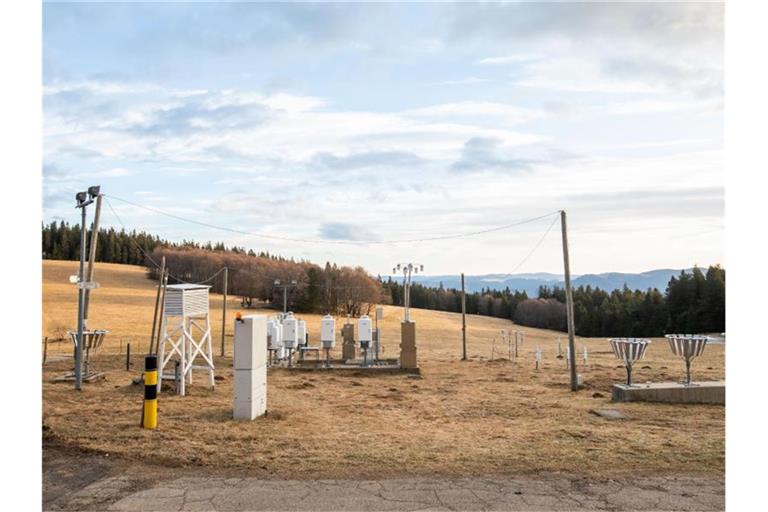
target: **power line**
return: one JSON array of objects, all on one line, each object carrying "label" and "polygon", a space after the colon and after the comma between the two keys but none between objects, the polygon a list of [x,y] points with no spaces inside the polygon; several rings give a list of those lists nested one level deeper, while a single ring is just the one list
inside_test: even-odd
[{"label": "power line", "polygon": [[[325,284],[317,283],[299,283],[300,287],[310,288],[315,287],[324,289],[341,290],[368,289],[371,287],[365,286],[329,286]],[[169,276],[175,280],[187,284],[205,284],[213,279],[223,272],[225,268],[222,268],[207,278],[199,282],[193,283],[188,282],[174,275],[169,273]],[[131,241],[137,248],[156,268],[160,269],[160,265],[147,253],[145,249],[140,246],[132,237],[129,237]],[[108,206],[117,219],[124,231],[126,228],[121,219],[112,206],[108,199],[105,197]],[[228,269],[234,272],[238,272],[238,269]]]},{"label": "power line", "polygon": [[531,257],[544,241],[546,237],[557,222],[559,218],[555,217],[541,238],[532,249],[508,274],[513,274]]},{"label": "power line", "polygon": [[383,240],[343,240],[309,239],[288,237],[251,232],[217,225],[184,217],[155,208],[143,205],[114,196],[109,196],[115,199],[138,208],[196,225],[247,236],[284,241],[315,244],[350,245],[378,245],[408,243],[417,243],[471,237],[504,230],[540,220],[559,213],[559,211],[552,212],[536,217],[523,220],[516,222],[478,231],[420,238]]},{"label": "power line", "polygon": [[[204,284],[212,280],[226,269],[222,268],[204,280],[196,283],[191,283],[180,278],[168,272],[168,275],[178,282],[186,284]],[[144,257],[148,260],[158,269],[162,268],[134,239],[133,237],[129,236],[128,238],[136,247]],[[108,206],[117,219],[124,231],[127,230],[120,217],[112,206],[108,198],[104,194],[104,198],[106,201]]]},{"label": "power line", "polygon": [[[484,230],[468,233],[424,238],[420,239],[381,241],[343,241],[298,239],[253,233],[218,226],[181,217],[149,207],[143,206],[111,195],[111,197],[131,205],[181,220],[210,227],[252,236],[272,238],[277,238],[281,240],[314,243],[357,244],[378,244],[416,242],[466,237],[498,231],[536,221],[560,213],[559,211],[513,223]],[[525,264],[541,245],[557,222],[559,217],[555,217],[544,233],[531,250],[509,273],[512,274]],[[338,290],[365,289],[367,286],[330,286],[323,284],[305,283],[304,287],[316,287],[328,290]],[[190,283],[169,273],[169,276],[182,283],[189,284],[204,284],[212,280],[225,270],[222,268],[204,280],[197,283]],[[160,266],[132,237],[128,237],[137,248],[158,270]],[[117,219],[124,231],[126,228],[120,217],[111,204],[108,197],[104,194],[108,206]]]}]

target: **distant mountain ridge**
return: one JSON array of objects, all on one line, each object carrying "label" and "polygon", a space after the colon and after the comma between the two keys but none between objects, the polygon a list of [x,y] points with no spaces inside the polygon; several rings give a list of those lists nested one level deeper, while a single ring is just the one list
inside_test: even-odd
[{"label": "distant mountain ridge", "polygon": [[[607,291],[623,288],[625,284],[632,290],[654,288],[664,292],[671,277],[679,275],[683,269],[657,269],[640,273],[625,273],[613,272],[573,276],[572,282],[574,287],[585,286],[598,287]],[[473,276],[465,275],[465,285],[468,292],[477,292],[483,289],[495,289],[502,290],[508,287],[513,291],[525,291],[529,297],[537,297],[539,286],[564,286],[564,278],[562,274],[542,273],[530,273],[526,274],[489,274]],[[442,282],[443,287],[460,289],[461,285],[460,276],[454,275],[428,276],[415,275],[414,281],[423,285],[431,287],[439,287]],[[690,273],[692,269],[684,269]],[[394,280],[400,276],[392,276]]]}]

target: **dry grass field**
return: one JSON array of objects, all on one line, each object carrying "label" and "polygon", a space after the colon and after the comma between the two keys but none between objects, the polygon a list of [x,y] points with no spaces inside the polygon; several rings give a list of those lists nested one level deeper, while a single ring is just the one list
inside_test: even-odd
[{"label": "dry grass field", "polygon": [[[227,357],[216,357],[218,382],[215,391],[204,389],[201,376],[184,397],[162,393],[159,404],[159,428],[154,432],[139,428],[143,388],[130,382],[140,375],[150,331],[155,289],[142,268],[99,263],[95,278],[103,286],[92,294],[91,327],[112,331],[94,363],[108,374],[103,381],[85,384],[82,392],[74,392],[71,383],[53,383],[53,378],[71,369],[71,342],[50,342],[43,374],[43,420],[49,442],[68,448],[106,453],[112,456],[173,467],[204,466],[212,471],[245,470],[254,475],[297,478],[376,477],[415,475],[479,475],[548,472],[576,473],[587,476],[618,476],[630,474],[724,474],[725,408],[718,405],[610,404],[610,385],[626,376],[605,339],[577,339],[578,354],[588,346],[589,364],[578,368],[585,380],[585,389],[570,393],[564,359],[556,359],[559,333],[516,326],[506,320],[468,316],[469,361],[461,362],[461,315],[420,310],[414,311],[422,379],[402,375],[372,376],[326,372],[294,372],[273,368],[268,375],[268,415],[253,422],[232,422],[231,320],[227,328]],[[76,271],[76,262],[43,262],[43,332],[52,339],[76,324],[76,289],[66,278]],[[683,364],[672,356],[665,340],[655,340],[635,374],[636,382],[681,379]],[[712,345],[694,365],[695,379],[724,379],[724,346]],[[382,327],[385,356],[396,357],[402,310],[387,306]],[[501,328],[526,332],[517,361],[509,361],[498,340]],[[211,296],[215,353],[220,341],[222,296]],[[589,412],[599,407],[615,407],[630,417],[626,420],[608,421]],[[320,315],[299,315],[308,322],[311,340],[318,339]],[[134,370],[125,372],[125,357],[119,349],[131,342]],[[543,349],[543,368],[534,370],[535,347]],[[238,298],[230,298],[231,318],[240,307]],[[494,337],[501,354],[489,361]]]}]

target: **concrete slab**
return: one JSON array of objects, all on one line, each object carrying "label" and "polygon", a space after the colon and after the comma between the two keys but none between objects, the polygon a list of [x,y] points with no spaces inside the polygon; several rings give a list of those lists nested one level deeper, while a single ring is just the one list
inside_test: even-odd
[{"label": "concrete slab", "polygon": [[646,401],[653,402],[704,404],[714,404],[725,405],[725,381],[711,381],[709,382],[697,382],[689,385],[673,382],[638,384],[630,387],[625,384],[614,384],[612,391],[613,401],[618,402]]},{"label": "concrete slab", "polygon": [[630,419],[624,413],[616,409],[591,409],[589,412],[597,416],[610,420],[621,420]]}]

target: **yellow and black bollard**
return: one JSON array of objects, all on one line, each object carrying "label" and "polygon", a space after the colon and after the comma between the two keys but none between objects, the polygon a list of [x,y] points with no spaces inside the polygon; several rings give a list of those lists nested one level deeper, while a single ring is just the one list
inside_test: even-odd
[{"label": "yellow and black bollard", "polygon": [[158,380],[157,359],[157,355],[147,355],[145,359],[144,384],[144,399],[142,419],[142,427],[148,429],[155,429],[157,426],[157,386]]}]

